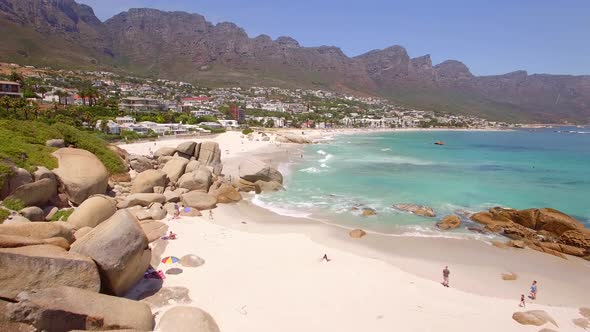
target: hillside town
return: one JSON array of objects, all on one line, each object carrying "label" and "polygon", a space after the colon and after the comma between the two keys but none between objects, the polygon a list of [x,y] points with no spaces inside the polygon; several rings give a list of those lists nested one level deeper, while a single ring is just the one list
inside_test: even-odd
[{"label": "hillside town", "polygon": [[86,71],[39,69],[32,66],[21,67],[15,64],[1,63],[0,68],[0,97],[4,97],[0,107],[9,108],[8,98],[19,97],[25,101],[21,106],[33,107],[41,112],[52,108],[83,107],[105,108],[111,110],[110,116],[103,116],[92,123],[83,124],[111,135],[119,135],[125,131],[131,131],[141,136],[150,135],[179,135],[191,133],[207,133],[248,127],[322,129],[356,128],[507,128],[513,125],[503,122],[497,122],[475,117],[407,108],[384,99],[375,97],[349,95],[322,90],[290,89],[275,87],[237,87],[211,88],[196,86],[190,83],[161,79],[151,79],[127,76],[105,71]]}]

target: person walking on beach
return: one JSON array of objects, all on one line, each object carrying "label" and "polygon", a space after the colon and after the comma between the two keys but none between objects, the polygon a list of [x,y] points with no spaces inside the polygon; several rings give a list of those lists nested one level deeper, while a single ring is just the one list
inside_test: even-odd
[{"label": "person walking on beach", "polygon": [[519,306],[522,307],[526,307],[525,299],[525,295],[523,294],[521,294],[521,297]]},{"label": "person walking on beach", "polygon": [[536,299],[537,291],[537,282],[538,281],[534,280],[530,288],[530,293],[529,298],[532,298],[530,299],[534,300]]},{"label": "person walking on beach", "polygon": [[180,214],[179,207],[179,206],[176,202],[174,205],[174,212],[173,219],[179,219]]},{"label": "person walking on beach", "polygon": [[330,260],[327,255],[328,254],[324,254],[324,257],[323,255],[322,260],[325,260],[326,262],[330,262]]},{"label": "person walking on beach", "polygon": [[209,211],[209,219],[212,220],[213,220],[213,212],[211,208]]},{"label": "person walking on beach", "polygon": [[442,272],[443,272],[443,280],[442,285],[446,287],[449,287],[449,281],[450,269],[449,271],[448,266],[445,266],[445,267]]}]

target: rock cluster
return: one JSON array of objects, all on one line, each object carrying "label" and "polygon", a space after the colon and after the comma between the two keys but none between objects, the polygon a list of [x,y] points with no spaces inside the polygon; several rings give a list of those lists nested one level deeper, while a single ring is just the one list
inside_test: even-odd
[{"label": "rock cluster", "polygon": [[585,228],[581,222],[557,210],[548,208],[518,210],[496,207],[490,209],[486,212],[481,212],[471,215],[471,220],[484,225],[486,230],[501,234],[513,240],[509,243],[515,247],[522,248],[527,247],[542,252],[565,258],[564,254],[582,257],[590,260],[590,230]]},{"label": "rock cluster", "polygon": [[417,215],[425,217],[435,217],[436,215],[434,211],[431,207],[413,204],[396,204],[392,207],[398,210],[411,213]]}]

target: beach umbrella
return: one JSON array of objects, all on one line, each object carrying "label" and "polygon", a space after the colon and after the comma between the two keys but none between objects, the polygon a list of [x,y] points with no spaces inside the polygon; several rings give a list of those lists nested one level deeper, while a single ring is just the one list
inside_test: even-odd
[{"label": "beach umbrella", "polygon": [[178,258],[174,256],[169,256],[162,259],[161,262],[165,264],[173,264],[179,262],[179,258]]}]

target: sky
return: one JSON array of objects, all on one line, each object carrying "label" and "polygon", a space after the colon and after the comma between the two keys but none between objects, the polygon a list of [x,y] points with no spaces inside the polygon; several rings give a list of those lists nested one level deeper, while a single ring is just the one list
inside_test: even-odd
[{"label": "sky", "polygon": [[183,11],[202,14],[213,23],[230,21],[245,29],[251,38],[264,33],[274,38],[281,36],[290,36],[299,41],[302,46],[334,45],[340,47],[348,56],[354,56],[376,49],[381,49],[394,45],[404,46],[412,58],[430,53],[434,65],[450,58],[462,61],[477,75],[501,74],[517,70],[526,70],[531,73],[570,74],[576,75],[590,74],[590,0],[432,0],[410,1],[385,0],[196,0],[76,0],[93,7],[98,17],[103,21],[122,11],[132,8],[148,7],[169,11]]}]

